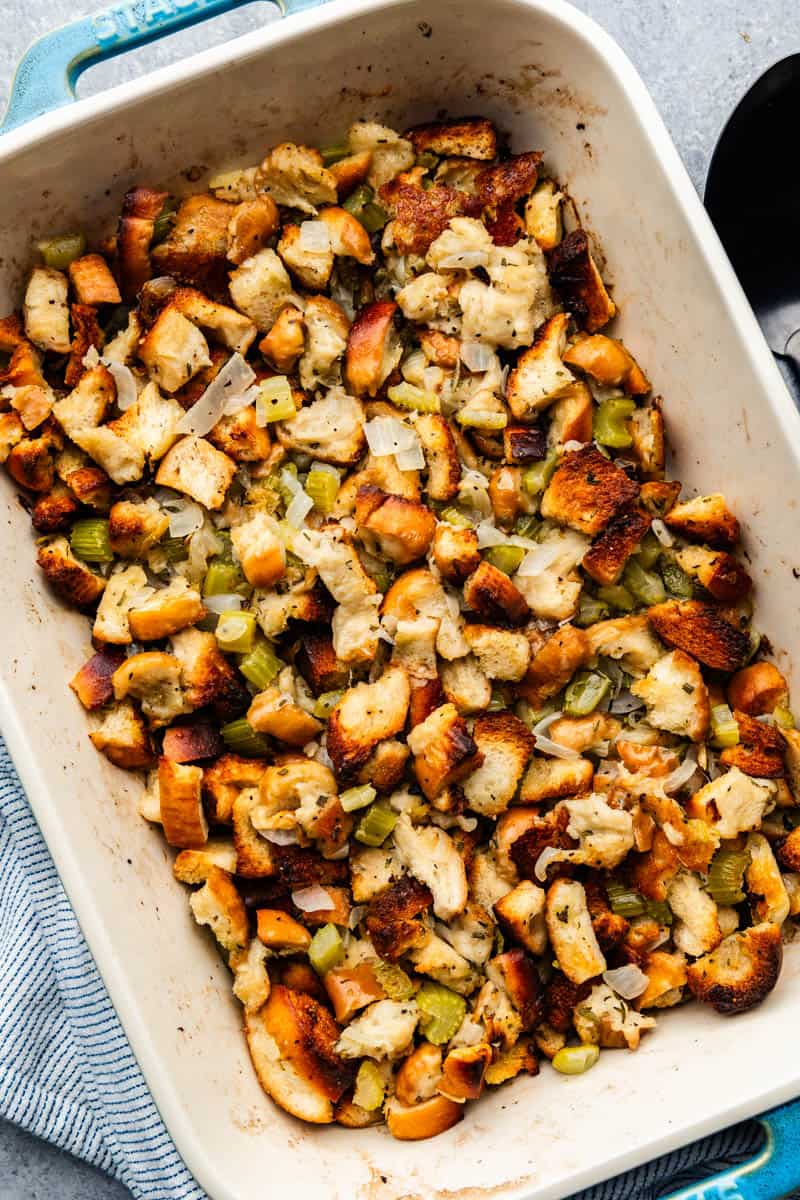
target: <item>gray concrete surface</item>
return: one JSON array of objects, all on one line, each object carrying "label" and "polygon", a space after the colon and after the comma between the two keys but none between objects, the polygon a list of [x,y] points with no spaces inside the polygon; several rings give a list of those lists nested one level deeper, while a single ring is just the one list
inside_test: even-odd
[{"label": "gray concrete surface", "polygon": [[[599,21],[625,48],[652,92],[697,187],[702,190],[709,156],[720,127],[742,92],[774,61],[800,49],[800,14],[795,0],[696,0],[575,0],[578,7]],[[9,1200],[119,1200],[128,1194],[122,1186],[0,1121],[0,1199]],[[236,13],[88,71],[80,85],[80,93],[86,95],[246,31],[275,16],[267,3],[249,4]],[[4,105],[16,62],[31,40],[50,29],[100,6],[83,0],[6,0],[3,38],[0,47],[0,108]]]}]

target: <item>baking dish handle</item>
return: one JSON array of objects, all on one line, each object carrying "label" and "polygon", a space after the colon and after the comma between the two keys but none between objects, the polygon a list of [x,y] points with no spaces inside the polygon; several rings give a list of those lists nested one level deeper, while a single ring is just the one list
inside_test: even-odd
[{"label": "baking dish handle", "polygon": [[[44,35],[29,48],[18,65],[7,110],[0,129],[0,134],[75,100],[75,84],[81,73],[89,66],[182,29],[228,12],[240,6],[241,0],[129,0],[112,6]],[[320,5],[326,0],[275,0],[283,15]]]},{"label": "baking dish handle", "polygon": [[758,1118],[766,1133],[765,1147],[755,1157],[699,1183],[669,1194],[662,1200],[780,1200],[800,1185],[800,1166],[797,1149],[800,1144],[800,1100],[796,1100],[773,1110]]}]

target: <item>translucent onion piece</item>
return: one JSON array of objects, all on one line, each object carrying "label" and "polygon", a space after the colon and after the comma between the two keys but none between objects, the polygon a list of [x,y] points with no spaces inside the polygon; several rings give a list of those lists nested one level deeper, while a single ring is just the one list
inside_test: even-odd
[{"label": "translucent onion piece", "polygon": [[573,749],[555,742],[547,738],[540,735],[536,735],[536,750],[553,757],[572,760],[581,756]]},{"label": "translucent onion piece", "polygon": [[298,244],[301,249],[313,253],[324,253],[330,249],[330,237],[327,225],[323,221],[315,220],[307,220],[300,225],[300,231],[298,239]]},{"label": "translucent onion piece", "polygon": [[201,506],[191,501],[184,501],[178,507],[177,503],[170,513],[169,522],[169,533],[171,537],[185,537],[193,533],[202,526],[204,519],[204,512]]},{"label": "translucent onion piece", "polygon": [[534,873],[537,879],[542,883],[546,880],[548,868],[553,861],[562,861],[565,853],[565,851],[556,847],[548,846],[543,849],[534,867]]},{"label": "translucent onion piece", "polygon": [[649,983],[648,976],[635,964],[629,963],[618,968],[604,971],[602,977],[605,983],[624,999],[632,1000],[643,994],[647,988]]},{"label": "translucent onion piece", "polygon": [[240,394],[229,397],[225,402],[223,406],[223,415],[226,416],[234,415],[255,403],[259,393],[259,389],[258,385],[253,385]]},{"label": "translucent onion piece", "polygon": [[495,356],[491,347],[479,342],[462,342],[460,349],[461,360],[470,372],[481,373],[488,371],[494,364]]},{"label": "translucent onion piece", "polygon": [[100,362],[100,356],[97,348],[93,345],[91,345],[83,357],[82,364],[88,368],[96,367]]},{"label": "translucent onion piece", "polygon": [[414,430],[395,417],[376,417],[364,424],[364,431],[370,450],[377,456],[384,456],[413,448],[418,442],[417,436]]},{"label": "translucent onion piece", "polygon": [[303,912],[334,909],[335,905],[330,893],[317,884],[291,892],[292,903]]},{"label": "translucent onion piece", "polygon": [[286,511],[286,521],[293,527],[297,529],[301,528],[304,522],[306,517],[313,507],[313,499],[301,488],[294,495]]},{"label": "translucent onion piece", "polygon": [[613,714],[625,714],[636,711],[645,707],[644,701],[634,695],[627,689],[623,689],[615,699],[610,702],[609,711]]},{"label": "translucent onion piece", "polygon": [[351,909],[348,921],[348,927],[351,931],[355,930],[366,915],[368,911],[368,906],[364,905],[354,905]]},{"label": "translucent onion piece", "polygon": [[425,468],[425,458],[421,447],[418,443],[415,447],[396,453],[395,458],[397,466],[401,470],[419,470]]},{"label": "translucent onion piece", "polygon": [[228,360],[197,401],[183,416],[176,427],[177,433],[204,436],[213,429],[224,414],[225,404],[234,397],[239,396],[254,384],[256,377],[254,372],[239,353],[234,353]]},{"label": "translucent onion piece", "polygon": [[116,401],[119,409],[124,412],[135,403],[138,397],[138,391],[135,378],[130,369],[125,365],[111,360],[107,361],[100,359],[107,368],[115,381],[117,396]]},{"label": "translucent onion piece", "polygon": [[663,781],[664,792],[670,793],[678,790],[686,784],[698,770],[698,765],[693,747],[687,753],[684,759]]},{"label": "translucent onion piece", "polygon": [[294,845],[298,844],[298,835],[295,830],[285,829],[268,829],[259,831],[260,835],[273,844],[280,846]]},{"label": "translucent onion piece", "polygon": [[536,736],[543,735],[555,721],[564,716],[563,710],[559,710],[542,718],[532,729],[532,733]]},{"label": "translucent onion piece", "polygon": [[572,439],[563,444],[563,450],[566,452],[573,452],[581,449],[586,443],[573,439]]},{"label": "translucent onion piece", "polygon": [[674,543],[674,538],[663,521],[659,518],[654,518],[651,524],[652,531],[659,542],[666,547],[671,547]]},{"label": "translucent onion piece", "polygon": [[235,594],[223,594],[225,593],[204,597],[203,602],[204,606],[210,611],[217,614],[222,614],[223,612],[238,611],[242,608],[243,600],[242,596]]},{"label": "translucent onion piece", "polygon": [[510,534],[499,529],[490,521],[486,520],[479,523],[476,529],[479,549],[501,545],[514,545],[528,550],[539,549],[539,544],[530,539],[514,534]]},{"label": "translucent onion piece", "polygon": [[532,576],[537,576],[544,573],[563,553],[564,548],[562,542],[559,540],[554,542],[538,544],[528,552],[520,564],[517,572],[521,577]]}]

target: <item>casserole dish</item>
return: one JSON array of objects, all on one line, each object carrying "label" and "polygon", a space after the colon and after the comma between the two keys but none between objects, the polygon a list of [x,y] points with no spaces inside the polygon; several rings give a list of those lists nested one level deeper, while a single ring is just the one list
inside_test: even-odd
[{"label": "casserole dish", "polygon": [[[799,496],[796,446],[800,423],[740,290],[646,93],[626,60],[601,31],[566,5],[518,0],[439,0],[434,13],[420,0],[337,2],[55,115],[9,133],[0,149],[7,199],[0,225],[3,300],[9,309],[38,236],[111,218],[134,178],[185,191],[189,180],[257,158],[262,147],[282,138],[332,140],[359,115],[404,127],[438,112],[482,112],[510,132],[515,145],[541,147],[567,185],[587,228],[598,233],[622,312],[617,329],[636,346],[668,404],[676,473],[689,489],[702,486],[712,456],[715,480],[746,519],[746,542],[759,585],[758,612],[787,674],[800,623],[791,595],[797,563],[792,515]],[[379,1133],[303,1128],[265,1102],[250,1066],[224,969],[210,946],[203,955],[159,837],[141,825],[129,781],[96,758],[64,684],[86,656],[84,627],[16,566],[27,520],[7,482],[1,491],[5,533],[0,551],[0,593],[7,651],[0,666],[0,716],[12,754],[90,943],[168,1127],[190,1168],[216,1200],[248,1200],[260,1193],[266,1163],[272,1185],[319,1197],[559,1197],[794,1094],[800,1082],[800,1055],[792,1038],[800,959],[790,948],[780,985],[764,1008],[726,1023],[705,1012],[677,1012],[636,1056],[607,1057],[586,1082],[546,1074],[486,1100],[470,1124],[410,1151]],[[73,29],[54,44],[74,75],[81,46]],[[35,55],[22,75],[20,96],[36,99]],[[107,13],[93,34],[118,50]],[[181,5],[177,20],[183,24],[210,10]],[[46,102],[64,101],[69,93],[52,88]]]}]

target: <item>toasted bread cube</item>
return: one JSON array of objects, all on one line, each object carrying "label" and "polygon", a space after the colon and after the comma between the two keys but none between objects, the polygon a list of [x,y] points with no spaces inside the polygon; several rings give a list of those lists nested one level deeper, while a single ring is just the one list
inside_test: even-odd
[{"label": "toasted bread cube", "polygon": [[642,1032],[654,1027],[656,1023],[654,1018],[640,1015],[636,1010],[621,1003],[618,995],[606,984],[596,984],[588,996],[577,1004],[574,1013],[574,1023],[576,1031],[583,1044],[592,1044],[607,1048],[625,1048],[637,1050]]},{"label": "toasted bread cube", "polygon": [[74,432],[73,439],[105,472],[115,484],[134,483],[142,477],[145,467],[145,452],[134,437],[124,437],[109,425],[95,428],[87,427]]},{"label": "toasted bread cube", "polygon": [[408,1106],[402,1104],[395,1098],[388,1100],[385,1107],[387,1125],[392,1136],[399,1140],[423,1140],[437,1135],[451,1128],[464,1117],[464,1105],[443,1095],[437,1095],[416,1105]]},{"label": "toasted bread cube", "polygon": [[34,430],[43,424],[50,415],[54,405],[55,397],[49,386],[42,386],[31,384],[17,388],[10,400],[11,408],[18,413],[26,430]]},{"label": "toasted bread cube", "polygon": [[169,194],[144,187],[137,187],[126,193],[120,218],[117,245],[119,268],[124,298],[128,300],[134,299],[144,284],[152,275],[149,248],[153,238],[155,220],[163,209]]},{"label": "toasted bread cube", "polygon": [[154,381],[166,391],[172,393],[181,388],[201,370],[212,365],[207,342],[200,330],[177,309],[168,305],[160,314],[140,343],[139,354]]},{"label": "toasted bread cube", "polygon": [[651,630],[647,615],[643,614],[599,622],[589,628],[586,632],[591,657],[604,656],[618,660],[623,669],[637,676],[643,675],[664,655],[663,647]]},{"label": "toasted bread cube", "polygon": [[269,588],[284,576],[286,568],[286,553],[276,520],[265,512],[256,510],[245,522],[233,528],[231,534],[234,547],[248,582],[255,587]]},{"label": "toasted bread cube", "polygon": [[561,214],[561,204],[564,197],[553,180],[546,179],[539,182],[526,201],[525,210],[525,224],[527,233],[535,239],[543,251],[553,250],[561,240],[563,233],[563,226]]},{"label": "toasted bread cube", "polygon": [[286,141],[274,147],[256,170],[255,181],[256,190],[269,193],[276,204],[309,213],[315,213],[318,206],[326,204],[335,204],[337,196],[335,182],[331,174],[322,164],[321,154],[316,149]]},{"label": "toasted bread cube", "polygon": [[219,944],[234,964],[239,956],[244,954],[249,942],[249,924],[244,904],[229,874],[214,865],[209,871],[203,886],[189,897],[189,902],[195,921],[200,925],[209,925]]},{"label": "toasted bread cube", "polygon": [[782,963],[782,945],[780,927],[774,923],[763,922],[744,931],[730,935],[715,950],[687,966],[688,987],[696,999],[709,1003],[719,1012],[726,1014],[744,1012],[761,1002],[776,985]]},{"label": "toasted bread cube", "polygon": [[111,507],[109,514],[109,535],[112,549],[116,555],[126,558],[141,559],[166,534],[169,524],[169,516],[159,506],[156,500],[151,497],[141,501],[120,500]]},{"label": "toasted bread cube", "polygon": [[153,726],[167,725],[172,719],[186,711],[181,682],[181,667],[176,657],[161,651],[149,651],[130,656],[114,673],[112,680],[115,696],[119,701],[130,695],[139,700],[144,714]]},{"label": "toasted bread cube", "polygon": [[199,721],[191,724],[173,725],[165,732],[162,749],[164,757],[178,763],[191,763],[215,758],[221,754],[224,749],[224,743],[216,727],[207,722]]},{"label": "toasted bread cube", "polygon": [[229,824],[232,819],[234,802],[243,789],[257,787],[266,769],[265,763],[260,760],[244,758],[227,752],[210,765],[204,768],[203,777],[203,792],[210,819],[214,824]]},{"label": "toasted bread cube", "polygon": [[374,122],[359,121],[349,127],[347,137],[349,146],[355,154],[369,153],[371,157],[367,181],[376,191],[385,183],[393,178],[400,172],[405,171],[413,166],[415,155],[413,144],[390,128]]},{"label": "toasted bread cube", "polygon": [[230,841],[218,839],[208,841],[202,848],[184,849],[177,856],[173,865],[173,875],[178,881],[193,885],[204,883],[214,868],[218,868],[229,874],[233,874],[236,869],[236,858],[235,849]]},{"label": "toasted bread cube", "polygon": [[53,407],[53,415],[66,434],[72,438],[77,432],[86,428],[93,428],[101,424],[116,396],[116,387],[112,376],[104,365],[100,364],[84,371],[77,384],[69,394],[56,402]]},{"label": "toasted bread cube", "polygon": [[620,508],[635,501],[640,487],[626,473],[603,456],[596,447],[590,445],[564,455],[542,498],[541,507],[542,515],[592,536],[600,532]]},{"label": "toasted bread cube", "polygon": [[69,685],[85,708],[91,711],[113,700],[113,685],[111,681],[114,672],[124,660],[124,652],[116,649],[103,649],[94,654],[79,670],[70,681]]},{"label": "toasted bread cube", "polygon": [[495,816],[507,808],[513,800],[536,741],[525,725],[508,711],[481,715],[475,721],[472,735],[484,760],[463,783],[463,792],[468,805],[472,810],[486,816]]},{"label": "toasted bread cube", "polygon": [[170,845],[185,848],[192,848],[204,845],[208,839],[208,825],[202,805],[202,769],[197,766],[176,763],[162,756],[159,761],[158,773],[161,819],[166,839]]},{"label": "toasted bread cube", "polygon": [[269,331],[260,341],[259,349],[263,356],[274,365],[276,370],[286,373],[292,371],[305,349],[305,325],[303,313],[291,304],[283,308]]},{"label": "toasted bread cube", "polygon": [[766,724],[738,710],[734,710],[734,715],[739,731],[739,743],[722,751],[720,761],[726,765],[738,767],[745,774],[761,778],[773,778],[782,776],[784,772],[783,754],[785,745],[780,728]]},{"label": "toasted bread cube", "polygon": [[146,572],[137,564],[132,564],[116,572],[109,577],[97,611],[93,627],[93,637],[100,642],[115,645],[129,645],[133,640],[130,625],[129,614],[133,605],[139,602],[140,595],[149,593]]},{"label": "toasted bread cube", "polygon": [[194,624],[206,613],[200,595],[185,579],[178,577],[148,600],[136,607],[131,608],[128,614],[131,632],[137,641],[159,640],[168,637],[186,627]]},{"label": "toasted bread cube", "polygon": [[376,978],[372,966],[365,961],[352,968],[343,967],[326,972],[323,981],[325,989],[333,1006],[335,1018],[340,1022],[347,1022],[357,1012],[374,1002],[385,998],[385,993]]},{"label": "toasted bread cube", "polygon": [[218,342],[235,352],[245,355],[257,336],[257,330],[255,324],[233,308],[210,300],[201,292],[194,288],[184,287],[176,290],[171,298],[169,306],[198,326],[211,332]]},{"label": "toasted bread cube", "polygon": [[477,535],[473,529],[459,528],[444,522],[438,522],[433,539],[433,558],[437,568],[447,581],[457,585],[463,583],[465,579],[477,569],[481,561]]},{"label": "toasted bread cube", "polygon": [[408,737],[408,743],[414,758],[414,771],[424,793],[431,801],[448,787],[464,778],[480,765],[482,756],[462,717],[458,713],[454,705],[448,703],[439,707],[423,722],[415,727]]},{"label": "toasted bread cube", "polygon": [[40,547],[37,553],[37,562],[51,586],[68,603],[80,608],[87,607],[95,603],[103,592],[106,585],[104,580],[90,571],[84,563],[75,557],[66,538],[60,537]]},{"label": "toasted bread cube", "polygon": [[257,909],[257,936],[265,945],[274,950],[289,952],[301,952],[307,950],[311,940],[311,935],[305,927],[283,910]]},{"label": "toasted bread cube", "polygon": [[37,437],[21,439],[17,441],[12,427],[7,435],[12,445],[6,457],[7,470],[18,485],[36,493],[46,493],[51,491],[54,483],[55,472],[54,461],[56,452],[61,448],[62,442],[60,436],[54,428],[46,427]]},{"label": "toasted bread cube", "polygon": [[663,518],[674,504],[680,494],[681,484],[677,481],[649,480],[641,485],[640,500],[643,507],[654,516]]},{"label": "toasted bread cube", "polygon": [[727,692],[728,700],[731,707],[753,716],[771,713],[777,705],[785,702],[788,695],[788,685],[786,679],[773,663],[760,661],[748,666],[737,672],[728,683]]},{"label": "toasted bread cube", "polygon": [[547,943],[547,933],[545,917],[546,891],[525,879],[494,904],[494,913],[504,933],[509,937],[519,942],[532,953],[538,956],[544,953]]},{"label": "toasted bread cube", "polygon": [[487,708],[491,700],[491,684],[474,655],[468,655],[442,664],[440,673],[445,698],[455,706],[462,715],[479,712]]},{"label": "toasted bread cube", "polygon": [[746,848],[751,858],[745,874],[747,891],[751,895],[755,917],[760,921],[766,921],[781,926],[790,914],[791,905],[788,893],[770,844],[764,834],[752,833],[747,837]]},{"label": "toasted bread cube", "polygon": [[650,386],[635,360],[622,342],[601,334],[596,334],[589,336],[581,336],[570,346],[564,357],[565,362],[590,376],[599,384],[610,387],[621,387],[630,395],[641,395],[649,392]]},{"label": "toasted bread cube", "polygon": [[710,668],[731,672],[742,666],[750,654],[750,640],[747,634],[730,623],[717,606],[699,601],[668,600],[648,609],[647,616],[651,625],[660,638],[668,644],[685,651]]},{"label": "toasted bread cube", "polygon": [[369,235],[363,225],[346,209],[334,206],[321,209],[318,220],[327,227],[332,251],[336,256],[351,257],[363,265],[371,265],[375,259]]},{"label": "toasted bread cube", "polygon": [[88,254],[70,263],[68,269],[69,278],[79,302],[86,305],[117,304],[121,303],[121,296],[115,280],[105,260],[98,254]]},{"label": "toasted bread cube", "polygon": [[557,313],[537,330],[534,344],[520,354],[516,365],[509,375],[506,391],[506,399],[514,417],[519,420],[529,419],[564,394],[574,383],[574,378],[562,360],[566,345],[567,313]]},{"label": "toasted bread cube", "polygon": [[365,306],[359,312],[349,332],[344,371],[348,389],[355,396],[369,395],[373,397],[400,361],[403,350],[395,322],[399,306],[392,300],[381,300]]},{"label": "toasted bread cube", "polygon": [[524,465],[542,460],[546,457],[547,449],[547,437],[543,429],[537,425],[508,425],[503,431],[504,456],[507,462],[513,465]]},{"label": "toasted bread cube", "polygon": [[358,185],[366,180],[371,165],[372,157],[371,151],[367,150],[355,154],[351,154],[331,165],[329,169],[335,181],[339,201],[348,196]]},{"label": "toasted bread cube", "polygon": [[266,733],[292,746],[304,746],[323,730],[323,725],[292,700],[288,695],[273,687],[259,693],[254,699],[247,713],[247,718],[252,728],[259,732]]},{"label": "toasted bread cube", "polygon": [[616,514],[594,542],[582,561],[583,570],[600,585],[616,584],[630,556],[634,553],[650,527],[651,518],[640,509],[630,509]]},{"label": "toasted bread cube", "polygon": [[230,294],[235,306],[251,320],[259,330],[265,333],[271,330],[292,288],[291,280],[283,264],[275,251],[269,248],[264,248],[242,262],[230,275]]},{"label": "toasted bread cube", "polygon": [[523,633],[486,625],[473,624],[464,626],[464,637],[472,652],[477,658],[482,671],[491,679],[496,679],[516,681],[522,679],[528,669],[531,650],[527,636]]},{"label": "toasted bread cube", "polygon": [[[646,406],[637,408],[629,419],[628,426],[633,442],[633,449],[639,463],[640,472],[648,478],[658,480],[663,475],[665,462],[665,429],[660,397],[654,399]],[[642,376],[642,384],[647,382]]]},{"label": "toasted bread cube", "polygon": [[6,462],[12,451],[23,439],[25,430],[20,419],[14,411],[0,413],[0,463]]},{"label": "toasted bread cube", "polygon": [[519,694],[535,708],[540,708],[550,699],[565,687],[577,670],[586,664],[590,656],[590,643],[585,631],[566,623],[558,629],[538,648],[533,649],[529,665],[519,687]]},{"label": "toasted bread cube", "polygon": [[304,242],[300,226],[292,224],[285,224],[282,230],[281,237],[277,245],[277,251],[284,263],[301,285],[311,290],[319,291],[327,286],[334,264],[334,253],[330,243],[323,249],[309,248]]},{"label": "toasted bread cube", "polygon": [[249,694],[241,678],[235,669],[222,653],[213,634],[192,628],[185,628],[171,638],[172,651],[180,666],[188,709],[199,708],[211,703],[221,718],[228,719],[239,714],[249,701]]},{"label": "toasted bread cube", "polygon": [[427,152],[440,156],[459,156],[477,160],[492,161],[497,154],[497,139],[494,127],[489,119],[476,117],[452,120],[436,123],[418,125],[408,131],[407,136],[418,156]]},{"label": "toasted bread cube", "polygon": [[177,399],[162,397],[155,383],[151,382],[142,390],[137,399],[122,415],[107,426],[119,436],[132,440],[142,451],[151,465],[161,459],[178,437],[177,427],[183,415],[183,410]]},{"label": "toasted bread cube", "polygon": [[31,520],[35,529],[42,534],[52,533],[67,529],[79,510],[79,504],[72,492],[64,484],[56,483],[50,493],[39,497],[31,512]]},{"label": "toasted bread cube", "polygon": [[251,199],[246,199],[239,203],[230,217],[227,228],[227,258],[237,266],[263,248],[265,243],[277,232],[280,222],[279,212],[273,198],[266,193]]},{"label": "toasted bread cube", "polygon": [[256,1014],[268,1000],[272,983],[265,963],[270,952],[257,938],[251,940],[246,952],[237,951],[230,955],[229,962],[234,974],[233,991],[243,1006],[247,1014]]},{"label": "toasted bread cube", "polygon": [[529,606],[520,591],[506,574],[484,560],[466,581],[464,585],[464,599],[471,610],[488,623],[500,623],[515,626],[521,625],[528,619],[530,612]]},{"label": "toasted bread cube", "polygon": [[410,875],[404,875],[397,881],[385,886],[375,895],[370,897],[366,922],[371,941],[380,956],[390,962],[396,962],[405,954],[426,939],[428,932],[423,918],[433,903],[432,892],[427,885]]},{"label": "toasted bread cube", "polygon": [[446,418],[438,414],[419,414],[415,421],[415,427],[423,449],[428,470],[427,493],[432,500],[443,501],[450,500],[457,494],[461,478],[461,465],[454,437]]},{"label": "toasted bread cube", "polygon": [[722,839],[733,838],[739,834],[757,829],[773,796],[774,785],[766,781],[758,781],[747,776],[737,766],[732,766],[728,771],[695,792],[686,806],[688,816],[700,819],[710,823]]},{"label": "toasted bread cube", "polygon": [[154,762],[154,753],[144,720],[132,703],[125,701],[110,708],[105,715],[99,728],[90,732],[89,736],[96,749],[104,753],[109,760],[117,766],[126,769],[138,769],[149,767]]},{"label": "toasted bread cube", "polygon": [[228,203],[209,195],[200,193],[189,196],[181,202],[174,224],[167,237],[151,251],[152,263],[159,273],[202,285],[210,284],[218,278],[226,256],[231,208]]},{"label": "toasted bread cube", "polygon": [[534,756],[531,760],[521,786],[520,795],[520,802],[524,804],[537,804],[543,801],[562,798],[590,791],[594,776],[594,768],[588,758],[562,760]]},{"label": "toasted bread cube", "polygon": [[566,307],[577,321],[590,333],[596,332],[609,322],[616,313],[616,306],[607,291],[589,249],[588,239],[584,229],[576,229],[565,237],[549,255],[549,270],[551,284],[559,293]]},{"label": "toasted bread cube", "polygon": [[676,551],[676,559],[684,571],[693,578],[697,579],[704,588],[716,599],[723,602],[733,602],[747,595],[751,589],[752,582],[746,570],[734,556],[725,551],[714,550],[700,546],[686,546]]},{"label": "toasted bread cube", "polygon": [[717,493],[705,496],[701,496],[675,504],[668,512],[664,519],[669,528],[689,540],[704,542],[716,548],[729,549],[734,546],[739,539],[740,533],[739,523],[727,506],[724,496]]},{"label": "toasted bread cube", "polygon": [[314,694],[318,696],[322,693],[341,689],[347,684],[349,676],[349,668],[337,659],[330,634],[311,630],[303,638],[295,659],[295,666],[306,681]]},{"label": "toasted bread cube", "polygon": [[294,418],[280,424],[277,435],[285,448],[312,455],[318,460],[340,466],[354,465],[362,453],[365,445],[365,436],[363,431],[364,415],[360,402],[339,389],[332,388],[325,396],[303,407]]},{"label": "toasted bread cube", "polygon": [[327,746],[337,774],[341,779],[350,776],[365,764],[377,744],[401,731],[404,727],[410,699],[410,688],[407,672],[401,667],[391,664],[375,684],[360,683],[349,689],[333,710],[327,726]]},{"label": "toasted bread cube", "polygon": [[26,289],[24,305],[25,330],[27,338],[42,350],[65,354],[69,352],[71,343],[69,328],[69,309],[67,301],[68,285],[67,277],[60,271],[46,267],[36,267],[32,272]]},{"label": "toasted bread cube", "polygon": [[548,889],[546,903],[546,924],[553,950],[563,973],[573,984],[580,984],[601,974],[606,968],[606,961],[599,946],[591,921],[587,905],[585,889],[579,882],[562,878],[552,883]]},{"label": "toasted bread cube", "polygon": [[542,1014],[542,985],[533,960],[522,947],[514,947],[494,957],[487,965],[487,977],[498,987],[505,991],[520,1018],[523,1030],[528,1031],[537,1023]]},{"label": "toasted bread cube", "polygon": [[696,742],[702,741],[707,737],[710,723],[710,706],[707,688],[696,661],[680,650],[674,650],[659,660],[644,678],[631,684],[632,693],[646,701],[648,722],[660,729],[685,736]]},{"label": "toasted bread cube", "polygon": [[407,1106],[417,1104],[434,1096],[442,1074],[442,1048],[424,1040],[402,1062],[395,1079],[395,1095],[400,1103]]},{"label": "toasted bread cube", "polygon": [[427,506],[400,496],[387,495],[370,484],[359,488],[356,498],[355,514],[358,525],[374,537],[381,555],[403,567],[425,556],[436,529],[436,518]]},{"label": "toasted bread cube", "polygon": [[232,814],[233,838],[237,856],[236,874],[245,878],[258,878],[275,875],[276,863],[272,844],[259,833],[253,824],[252,816],[255,809],[260,806],[260,798],[258,789],[245,787],[240,790],[233,803]]},{"label": "toasted bread cube", "polygon": [[160,463],[155,482],[162,486],[170,487],[190,497],[207,508],[214,510],[221,507],[236,470],[236,465],[228,456],[217,450],[205,438],[188,436],[179,440],[167,453]]}]

